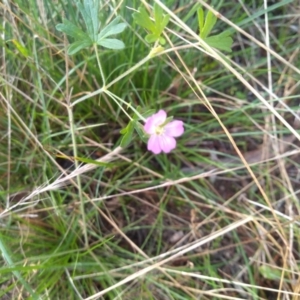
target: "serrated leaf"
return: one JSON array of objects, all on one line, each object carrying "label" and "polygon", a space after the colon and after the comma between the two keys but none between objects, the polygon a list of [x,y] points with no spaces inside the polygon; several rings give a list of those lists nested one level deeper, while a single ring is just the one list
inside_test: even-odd
[{"label": "serrated leaf", "polygon": [[127,25],[126,23],[118,23],[120,19],[118,16],[117,18],[116,18],[101,30],[101,31],[98,35],[97,39],[98,41],[107,37],[113,35],[123,32]]},{"label": "serrated leaf", "polygon": [[214,14],[213,12],[209,11],[208,12],[205,19],[205,23],[203,27],[202,31],[200,31],[200,36],[203,40],[204,39],[209,35],[215,24],[217,20],[217,18]]},{"label": "serrated leaf", "polygon": [[84,41],[80,40],[82,41],[78,41],[71,44],[68,49],[68,55],[72,55],[76,53],[82,49],[83,49],[92,45],[92,42],[89,40]]},{"label": "serrated leaf", "polygon": [[121,41],[117,39],[104,39],[97,42],[97,44],[106,48],[111,49],[117,50],[122,49],[125,47],[125,44]]},{"label": "serrated leaf", "polygon": [[59,24],[56,25],[56,29],[59,31],[64,32],[65,34],[70,36],[78,40],[81,39],[86,39],[86,33],[85,33],[77,26],[71,22],[66,19],[63,19],[63,23]]},{"label": "serrated leaf", "polygon": [[63,23],[56,26],[57,30],[61,31],[73,37],[76,41],[69,46],[68,53],[71,55],[86,47],[92,46],[93,44],[97,44],[110,49],[123,49],[125,46],[123,42],[119,40],[115,39],[108,39],[105,37],[122,32],[125,29],[126,25],[125,23],[116,24],[119,22],[119,18],[115,19],[109,24],[99,33],[100,25],[101,24],[98,19],[99,4],[99,0],[83,0],[83,2],[76,0],[76,4],[84,20],[86,26],[87,34],[77,26],[64,18]]},{"label": "serrated leaf", "polygon": [[199,30],[200,31],[199,35],[208,45],[214,48],[225,51],[229,52],[233,51],[231,49],[233,41],[231,37],[230,36],[230,32],[226,31],[225,31],[220,34],[212,36],[208,36],[216,23],[217,19],[213,12],[209,11],[208,12],[205,18],[204,14],[205,15],[203,10],[201,7],[197,9],[197,11]]},{"label": "serrated leaf", "polygon": [[145,9],[146,8],[141,7],[139,8],[139,12],[133,14],[133,18],[134,18],[136,23],[141,26],[150,31],[151,33],[147,34],[145,38],[148,43],[153,43],[159,40],[159,42],[165,42],[165,40],[160,38],[161,35],[164,29],[168,23],[169,21],[169,16],[167,15],[163,16],[163,11],[160,6],[156,3],[154,5],[154,13],[153,11],[155,21],[153,22]]},{"label": "serrated leaf", "polygon": [[97,0],[84,0],[82,4],[80,1],[76,1],[76,4],[83,18],[87,28],[88,34],[94,43],[97,39],[97,35],[100,26],[98,17],[99,7],[99,1]]},{"label": "serrated leaf", "polygon": [[133,17],[136,23],[141,26],[153,32],[155,29],[155,25],[153,21],[150,18],[145,8],[143,7],[139,7],[138,12],[133,13]]},{"label": "serrated leaf", "polygon": [[210,46],[218,49],[221,50],[229,52],[233,52],[231,48],[233,43],[233,39],[229,36],[223,33],[221,34],[208,37],[205,39],[203,40]]}]

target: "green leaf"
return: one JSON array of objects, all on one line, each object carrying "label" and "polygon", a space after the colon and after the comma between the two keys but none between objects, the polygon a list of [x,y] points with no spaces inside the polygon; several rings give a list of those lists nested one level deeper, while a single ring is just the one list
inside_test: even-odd
[{"label": "green leaf", "polygon": [[101,30],[102,31],[98,34],[97,41],[98,41],[112,35],[117,34],[123,32],[127,25],[126,23],[118,23],[120,19],[120,17],[118,17],[116,18]]},{"label": "green leaf", "polygon": [[68,49],[68,55],[72,55],[76,53],[82,49],[83,49],[92,45],[92,44],[91,40],[88,40],[84,41],[80,40],[80,41],[75,42],[70,45]]},{"label": "green leaf", "polygon": [[162,30],[161,30],[162,32],[167,25],[169,23],[170,17],[169,15],[165,15],[161,22],[161,26]]},{"label": "green leaf", "polygon": [[275,269],[271,267],[264,265],[263,265],[259,267],[259,271],[264,278],[271,280],[280,280],[281,276],[281,270]]},{"label": "green leaf", "polygon": [[192,16],[194,19],[195,12],[197,15],[198,11],[199,3],[197,3],[199,2],[195,3],[191,9],[189,9],[187,15],[185,15],[182,19],[183,22],[186,23],[188,19],[189,20]]},{"label": "green leaf", "polygon": [[143,142],[147,143],[148,138],[146,134],[145,133],[144,128],[143,130],[143,125],[138,122],[134,122],[134,127],[140,138]]},{"label": "green leaf", "polygon": [[212,30],[215,24],[216,24],[217,18],[211,11],[208,11],[208,12],[205,18],[204,16],[204,12],[202,8],[200,7],[197,11],[199,30],[200,31],[199,35],[208,45],[217,49],[229,52],[233,51],[231,49],[233,41],[231,37],[230,38],[230,33],[229,31],[225,31],[220,34],[211,36],[208,36]]},{"label": "green leaf", "polygon": [[[122,129],[121,128],[120,132],[122,135],[126,134],[128,130],[128,128],[126,127]],[[128,125],[127,124],[127,126],[128,126]]]},{"label": "green leaf", "polygon": [[156,110],[154,109],[150,109],[148,110],[143,113],[142,114],[143,117],[147,118],[151,116],[155,113],[156,113]]},{"label": "green leaf", "polygon": [[138,10],[138,12],[133,13],[133,17],[136,23],[142,27],[143,27],[148,30],[154,32],[155,30],[155,25],[153,21],[150,18],[145,8],[144,7],[140,7]]},{"label": "green leaf", "polygon": [[159,37],[159,42],[161,45],[165,45],[166,41],[163,37]]},{"label": "green leaf", "polygon": [[27,58],[29,56],[29,52],[27,48],[26,48],[20,43],[15,39],[14,39],[10,41],[12,41],[12,42],[20,53]]},{"label": "green leaf", "polygon": [[64,32],[65,34],[70,36],[78,40],[85,39],[86,39],[86,33],[83,32],[79,27],[75,25],[71,22],[66,19],[63,19],[63,23],[59,24],[56,25],[56,29],[59,31]]},{"label": "green leaf", "polygon": [[120,133],[123,135],[127,133],[129,129],[130,125],[130,122],[129,122],[126,127],[120,130]]},{"label": "green leaf", "polygon": [[92,46],[93,44],[97,44],[110,49],[123,49],[125,46],[123,42],[119,40],[115,39],[107,39],[106,37],[116,34],[121,33],[125,29],[126,25],[125,23],[118,23],[120,19],[119,16],[110,23],[99,33],[100,26],[101,24],[98,19],[99,5],[99,0],[83,0],[83,2],[77,0],[76,4],[82,16],[86,26],[86,32],[85,32],[77,26],[71,22],[66,19],[64,19],[62,24],[58,24],[56,27],[57,30],[61,31],[70,36],[76,40],[70,46],[68,50],[68,54],[72,55],[84,48]]},{"label": "green leaf", "polygon": [[81,162],[93,164],[100,166],[107,167],[112,167],[113,165],[112,163],[102,162],[95,160],[87,158],[81,157],[74,157],[76,160]]},{"label": "green leaf", "polygon": [[82,4],[80,1],[76,1],[76,4],[83,18],[87,28],[88,34],[92,41],[95,42],[97,41],[97,35],[100,26],[98,17],[99,7],[99,1],[97,0],[84,0]]},{"label": "green leaf", "polygon": [[161,7],[156,3],[154,5],[154,15],[156,23],[157,21],[161,21],[163,18],[163,11]]},{"label": "green leaf", "polygon": [[202,32],[204,25],[204,20],[205,22],[204,16],[204,12],[202,8],[200,7],[197,11],[198,21],[199,27],[199,31]]},{"label": "green leaf", "polygon": [[103,39],[96,43],[99,45],[109,49],[120,50],[118,49],[123,49],[125,46],[123,42],[117,39]]},{"label": "green leaf", "polygon": [[[132,139],[132,137],[134,130],[134,121],[130,121],[126,127],[125,129],[126,133],[123,136],[121,141],[120,146],[123,148],[127,146],[128,146]],[[124,130],[121,130],[121,132],[123,131],[124,133]]]},{"label": "green leaf", "polygon": [[154,15],[157,33],[161,34],[168,23],[169,21],[169,15],[163,15],[163,11],[161,7],[156,3],[154,5]]},{"label": "green leaf", "polygon": [[145,39],[147,43],[152,43],[156,42],[157,38],[157,35],[155,34],[149,34],[147,35],[146,35]]},{"label": "green leaf", "polygon": [[153,43],[157,41],[158,41],[163,44],[165,43],[165,38],[164,40],[161,36],[163,32],[169,21],[169,15],[163,15],[163,11],[161,7],[156,3],[154,5],[154,10],[153,12],[154,16],[154,20],[153,22],[145,9],[146,8],[140,7],[138,11],[133,14],[133,17],[136,23],[141,26],[145,28],[146,30],[150,31],[150,33],[146,35],[145,40],[149,43]]},{"label": "green leaf", "polygon": [[231,33],[227,32],[223,32],[223,33],[209,37],[203,40],[210,46],[218,49],[221,50],[229,52],[233,52],[231,48],[233,43],[233,39],[228,35]]},{"label": "green leaf", "polygon": [[212,13],[214,12],[209,11],[208,12],[205,19],[205,23],[202,30],[200,32],[200,36],[203,40],[204,39],[209,35],[215,24],[217,20],[217,17]]}]

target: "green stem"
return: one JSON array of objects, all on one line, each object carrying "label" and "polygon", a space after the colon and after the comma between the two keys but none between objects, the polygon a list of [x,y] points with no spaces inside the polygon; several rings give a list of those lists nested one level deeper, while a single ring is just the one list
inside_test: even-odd
[{"label": "green stem", "polygon": [[[83,224],[83,231],[85,243],[85,246],[88,247],[88,239],[86,221],[84,203],[82,193],[81,179],[79,174],[78,176],[76,176],[77,181],[78,191],[80,202],[80,207]],[[73,149],[73,153],[75,158],[78,157],[77,148],[77,146],[75,134],[74,121],[72,107],[71,108],[68,104],[68,110],[70,129],[72,139]],[[74,160],[75,167],[77,170],[78,166],[78,162],[77,159]]]},{"label": "green stem", "polygon": [[72,107],[76,105],[85,100],[102,93],[102,92],[106,90],[121,79],[123,78],[137,69],[151,58],[152,57],[148,55],[134,66],[122,74],[112,81],[107,85],[102,87],[102,88],[95,91],[78,99],[71,104],[71,108]]},{"label": "green stem", "polygon": [[94,49],[96,56],[97,62],[100,72],[102,80],[103,85],[103,89],[105,88],[106,82],[102,67],[101,65],[99,56],[98,51],[97,44],[94,44]]},{"label": "green stem", "polygon": [[118,106],[119,104],[120,110],[121,108],[126,115],[127,115],[130,120],[132,120],[132,119],[126,112],[119,103],[120,102],[126,105],[138,116],[140,120],[145,121],[146,119],[129,103],[125,101],[121,98],[119,97],[107,90],[105,90],[104,93],[108,95]]}]

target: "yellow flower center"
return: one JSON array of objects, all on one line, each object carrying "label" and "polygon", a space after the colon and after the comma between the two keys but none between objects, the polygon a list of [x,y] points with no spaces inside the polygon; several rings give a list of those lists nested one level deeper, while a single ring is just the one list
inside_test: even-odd
[{"label": "yellow flower center", "polygon": [[164,127],[162,126],[157,126],[155,130],[156,135],[162,135],[164,131]]}]

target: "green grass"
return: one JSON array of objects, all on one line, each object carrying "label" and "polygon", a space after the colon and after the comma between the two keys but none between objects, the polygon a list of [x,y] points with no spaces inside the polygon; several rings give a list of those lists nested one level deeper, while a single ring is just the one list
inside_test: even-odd
[{"label": "green grass", "polygon": [[[148,57],[152,46],[144,41],[146,31],[133,22],[132,13],[146,3],[138,1],[100,1],[99,19],[103,24],[117,13],[128,26],[118,37],[125,43],[125,49],[116,51],[98,47],[98,53],[106,80],[107,91],[102,89],[102,80],[95,53],[91,47],[71,56],[66,55],[68,44],[73,41],[54,28],[64,17],[85,28],[73,1],[63,0],[52,1],[14,0],[0,3],[1,13],[0,131],[1,135],[0,152],[0,299],[297,299],[300,295],[298,274],[300,266],[299,249],[299,134],[298,107],[300,68],[297,5],[292,1],[270,1],[265,11],[263,1],[199,1],[207,12],[208,5],[221,14],[212,34],[230,30],[234,41],[231,54],[197,44],[198,23],[194,7],[195,1],[164,1],[165,13],[170,15],[170,21],[164,33],[167,40],[164,51],[153,57]],[[144,111],[164,109],[175,119],[184,120],[185,132],[177,141],[177,148],[169,154],[151,155],[144,142],[135,132],[129,145],[120,150],[121,130],[126,127],[138,106]],[[83,162],[87,163],[74,172],[74,164],[78,167]],[[265,24],[266,11],[268,15],[267,28]]]}]

